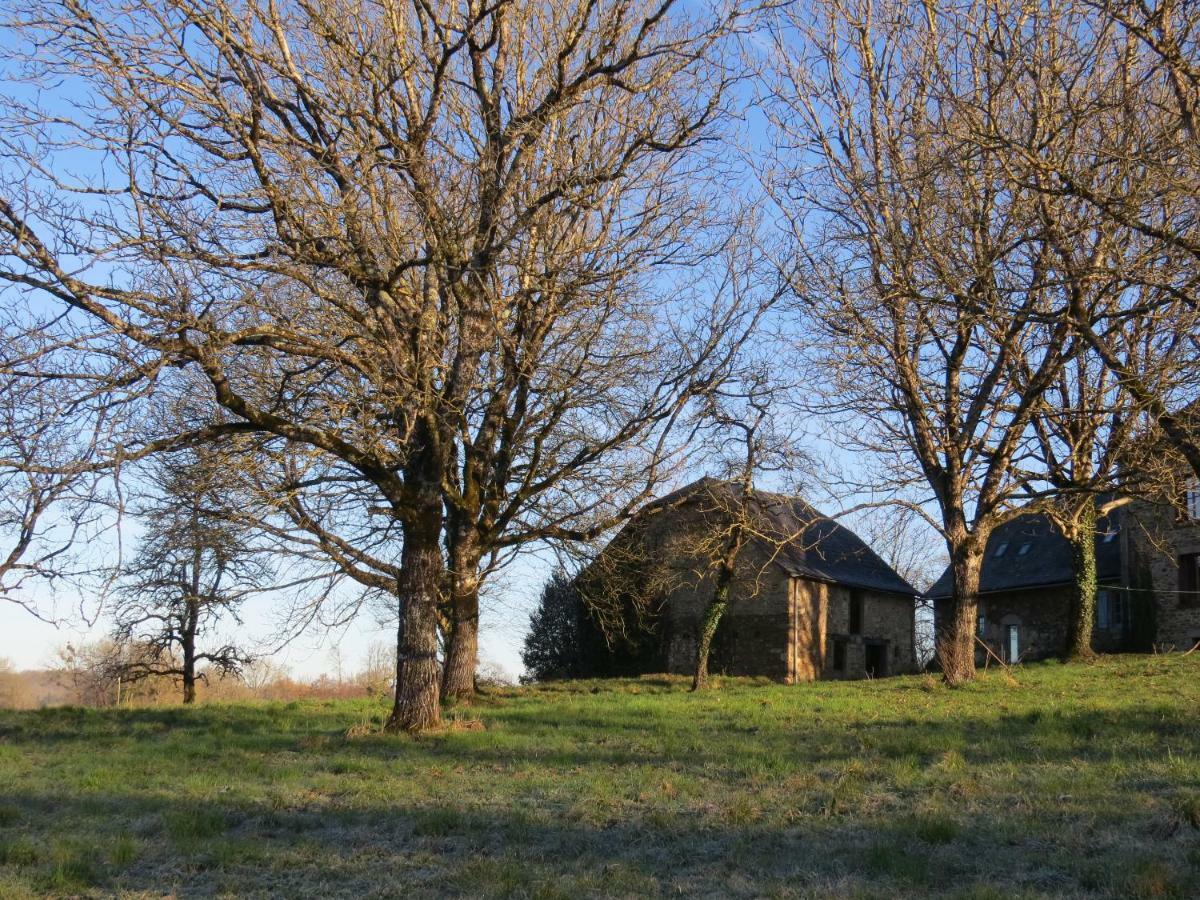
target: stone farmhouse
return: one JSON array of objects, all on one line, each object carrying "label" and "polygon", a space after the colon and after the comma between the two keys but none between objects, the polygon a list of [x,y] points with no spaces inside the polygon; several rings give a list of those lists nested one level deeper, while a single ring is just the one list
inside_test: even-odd
[{"label": "stone farmhouse", "polygon": [[[1188,649],[1200,642],[1200,492],[1194,484],[1173,502],[1132,501],[1099,521],[1095,540],[1098,588],[1093,648],[1103,652]],[[1045,515],[1028,513],[997,528],[988,541],[982,568],[978,634],[1006,663],[1058,656],[1065,646],[1074,572],[1069,544]],[[951,577],[948,569],[927,593],[936,610],[950,597]]]},{"label": "stone farmhouse", "polygon": [[693,664],[700,622],[714,589],[712,550],[735,516],[747,525],[748,538],[737,560],[728,607],[717,630],[710,658],[710,672],[746,676],[762,676],[790,684],[822,678],[845,679],[886,676],[914,671],[915,589],[851,531],[797,498],[756,491],[741,504],[742,489],[734,483],[703,479],[655,502],[620,532],[576,582],[589,604],[616,610],[642,609],[651,648],[634,670],[689,673]]}]

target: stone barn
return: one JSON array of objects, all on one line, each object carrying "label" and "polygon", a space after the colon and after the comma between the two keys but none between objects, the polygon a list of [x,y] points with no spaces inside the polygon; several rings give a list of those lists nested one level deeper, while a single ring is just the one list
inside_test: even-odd
[{"label": "stone barn", "polygon": [[714,592],[715,550],[720,547],[735,517],[745,524],[746,540],[737,559],[726,612],[715,635],[709,667],[713,674],[761,676],[790,684],[822,678],[845,679],[886,676],[914,671],[915,590],[852,531],[819,512],[800,498],[755,491],[743,502],[741,487],[729,482],[703,479],[653,503],[618,535],[576,582],[596,620],[608,623],[607,631],[641,632],[643,652],[637,666],[613,665],[610,670],[624,673],[662,671],[683,674],[692,672],[701,620]]}]

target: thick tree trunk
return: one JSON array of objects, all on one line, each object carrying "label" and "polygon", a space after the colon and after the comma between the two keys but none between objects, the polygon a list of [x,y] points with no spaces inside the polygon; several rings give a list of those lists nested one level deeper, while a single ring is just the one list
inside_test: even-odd
[{"label": "thick tree trunk", "polygon": [[438,725],[440,718],[439,695],[440,674],[437,656],[437,607],[443,567],[440,543],[441,509],[440,502],[423,504],[421,516],[405,524],[398,594],[400,617],[397,640],[397,674],[394,706],[385,730],[415,732]]},{"label": "thick tree trunk", "polygon": [[953,581],[953,593],[947,613],[940,624],[937,639],[937,651],[945,682],[953,686],[964,684],[975,677],[975,645],[978,617],[978,599],[982,558],[982,553],[975,542],[951,548],[951,566]]},{"label": "thick tree trunk", "polygon": [[1072,597],[1066,642],[1063,653],[1064,661],[1093,659],[1092,641],[1095,618],[1097,579],[1095,540],[1097,514],[1094,500],[1090,498],[1068,537],[1071,547],[1074,570]]},{"label": "thick tree trunk", "polygon": [[468,702],[475,696],[475,678],[478,656],[478,595],[474,594],[469,600],[463,599],[456,600],[453,611],[453,625],[447,649],[445,667],[443,674],[441,696],[444,701]]},{"label": "thick tree trunk", "polygon": [[451,629],[447,646],[441,693],[443,701],[468,701],[475,695],[475,676],[478,659],[479,601],[479,586],[478,571],[480,558],[472,539],[464,537],[455,542],[451,555],[450,589],[451,593]]}]

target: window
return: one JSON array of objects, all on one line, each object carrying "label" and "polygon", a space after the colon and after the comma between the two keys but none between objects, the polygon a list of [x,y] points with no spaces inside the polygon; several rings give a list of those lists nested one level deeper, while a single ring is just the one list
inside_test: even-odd
[{"label": "window", "polygon": [[1117,537],[1120,531],[1115,526],[1103,534],[1102,543],[1112,543]]},{"label": "window", "polygon": [[986,616],[980,613],[978,617],[977,632],[981,637],[986,633],[987,623]]},{"label": "window", "polygon": [[1106,590],[1099,590],[1096,596],[1096,628],[1106,630],[1110,627],[1110,593]]},{"label": "window", "polygon": [[1027,541],[1020,545],[1018,549],[1018,555],[1023,556],[1027,554],[1030,550],[1032,546],[1032,542]]},{"label": "window", "polygon": [[1108,591],[1110,611],[1110,627],[1124,629],[1128,624],[1126,596],[1120,590]]},{"label": "window", "polygon": [[1008,542],[1001,542],[998,546],[994,553],[994,557],[1000,557],[1004,555],[1008,548],[1009,544]]},{"label": "window", "polygon": [[837,638],[833,640],[833,670],[843,672],[846,670],[846,639]]},{"label": "window", "polygon": [[1179,558],[1179,602],[1181,606],[1193,606],[1200,605],[1200,553],[1182,554]]},{"label": "window", "polygon": [[1185,513],[1187,518],[1191,520],[1200,520],[1200,482],[1193,480],[1188,486],[1185,492]]},{"label": "window", "polygon": [[864,599],[861,591],[852,590],[850,594],[849,605],[849,623],[848,630],[850,634],[857,635],[862,633]]},{"label": "window", "polygon": [[1019,626],[1015,624],[1011,624],[1007,626],[1006,644],[1007,658],[1008,664],[1014,664],[1018,662],[1020,658],[1019,631]]}]

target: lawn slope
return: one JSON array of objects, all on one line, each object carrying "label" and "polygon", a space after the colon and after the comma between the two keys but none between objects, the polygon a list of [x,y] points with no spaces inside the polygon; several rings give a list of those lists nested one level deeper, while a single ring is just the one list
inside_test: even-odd
[{"label": "lawn slope", "polygon": [[364,701],[105,711],[0,712],[0,896],[463,896],[564,897],[599,896],[1193,896],[1200,879],[1200,658],[1192,657],[1117,656],[1089,666],[1035,665],[1014,670],[1015,681],[993,671],[958,691],[922,677],[787,687],[726,680],[718,690],[694,696],[676,679],[580,683],[493,692],[438,735],[414,739],[376,733],[386,709]]}]

